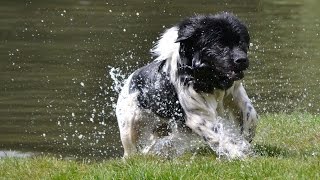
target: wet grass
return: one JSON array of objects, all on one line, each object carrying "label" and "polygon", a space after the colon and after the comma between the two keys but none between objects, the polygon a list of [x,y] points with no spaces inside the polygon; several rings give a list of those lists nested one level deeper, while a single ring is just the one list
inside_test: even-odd
[{"label": "wet grass", "polygon": [[121,159],[114,159],[101,162],[93,162],[89,163],[66,160],[60,160],[52,157],[16,158],[6,158],[0,159],[0,178],[7,179],[213,179],[309,179],[320,179],[320,117],[307,114],[300,114],[296,113],[291,115],[279,115],[267,114],[262,116],[255,141],[254,148],[256,156],[248,158],[244,160],[235,160],[217,159],[215,155],[204,147],[198,155],[189,154],[170,160],[149,156],[138,156],[130,158],[125,161]]}]

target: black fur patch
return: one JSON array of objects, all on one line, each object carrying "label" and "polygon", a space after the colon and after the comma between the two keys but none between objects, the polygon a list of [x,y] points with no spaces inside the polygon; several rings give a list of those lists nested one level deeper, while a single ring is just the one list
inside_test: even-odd
[{"label": "black fur patch", "polygon": [[174,87],[169,78],[169,74],[163,71],[163,65],[167,62],[164,60],[162,61],[154,61],[147,65],[137,70],[133,75],[130,85],[130,93],[138,91],[139,92],[138,96],[138,100],[140,107],[151,110],[159,116],[165,118],[173,118],[176,120],[184,120],[184,114],[181,106],[178,99],[177,93]]}]

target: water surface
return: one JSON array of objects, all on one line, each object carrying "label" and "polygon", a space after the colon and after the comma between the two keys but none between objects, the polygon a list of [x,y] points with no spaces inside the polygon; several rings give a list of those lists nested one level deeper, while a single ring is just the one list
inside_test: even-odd
[{"label": "water surface", "polygon": [[184,17],[196,14],[216,13],[222,11],[230,11],[238,16],[248,25],[252,41],[250,52],[251,67],[247,73],[244,84],[259,113],[300,111],[318,114],[320,98],[318,94],[319,90],[320,63],[319,59],[320,47],[319,33],[320,1],[314,0],[305,1],[301,0],[239,0],[233,1],[229,0],[171,1],[144,1],[140,0],[128,1],[90,1],[84,0],[24,1],[1,0],[0,6],[0,149],[51,153],[62,157],[69,156],[89,158],[106,158],[120,155],[122,150],[113,108],[117,95],[114,90],[114,84],[109,72],[111,68],[119,68],[116,74],[126,75],[151,60],[149,50],[158,36],[164,29],[173,25]]}]

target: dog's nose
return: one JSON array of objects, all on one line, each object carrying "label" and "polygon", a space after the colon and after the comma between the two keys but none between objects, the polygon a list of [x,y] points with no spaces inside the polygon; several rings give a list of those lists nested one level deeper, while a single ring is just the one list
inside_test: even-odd
[{"label": "dog's nose", "polygon": [[242,64],[247,64],[248,60],[247,58],[238,58],[234,60],[235,64],[239,65]]},{"label": "dog's nose", "polygon": [[234,59],[234,62],[238,69],[239,68],[241,70],[243,70],[247,68],[248,68],[249,64],[249,62],[248,58],[240,57],[242,58],[238,58]]},{"label": "dog's nose", "polygon": [[249,61],[246,53],[238,48],[235,48],[233,49],[232,58],[235,65],[238,69],[243,70],[247,68],[248,68],[249,64]]}]

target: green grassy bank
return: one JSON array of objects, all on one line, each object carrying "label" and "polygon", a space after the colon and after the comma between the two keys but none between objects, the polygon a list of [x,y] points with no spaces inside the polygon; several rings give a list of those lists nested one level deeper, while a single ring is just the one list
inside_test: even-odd
[{"label": "green grassy bank", "polygon": [[212,153],[203,153],[196,155],[187,154],[182,157],[169,160],[158,158],[160,157],[140,156],[134,157],[127,160],[117,159],[94,163],[86,163],[64,160],[60,160],[50,157],[38,157],[21,159],[15,158],[6,158],[0,159],[0,179],[107,179],[262,179],[320,179],[320,116],[314,116],[307,114],[294,114],[290,115],[262,115],[255,140],[254,147],[257,155],[243,160],[237,160],[229,161],[225,159],[217,159]]}]

